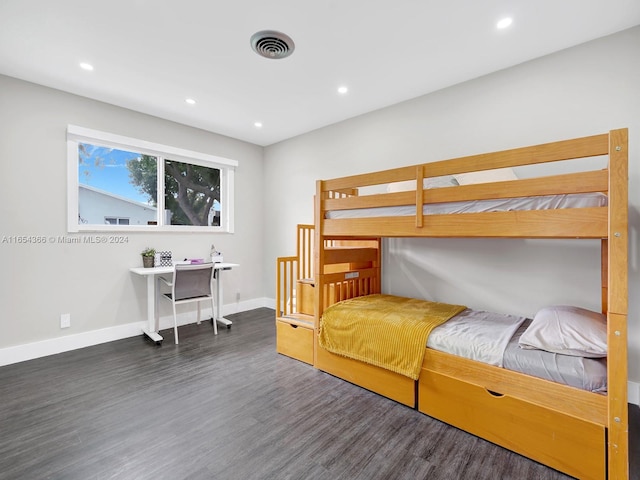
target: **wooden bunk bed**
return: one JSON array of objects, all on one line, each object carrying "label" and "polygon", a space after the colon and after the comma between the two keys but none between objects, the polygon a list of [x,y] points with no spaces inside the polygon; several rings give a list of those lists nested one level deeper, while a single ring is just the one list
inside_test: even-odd
[{"label": "wooden bunk bed", "polygon": [[[314,257],[314,306],[313,347],[306,345],[315,367],[412,407],[424,413],[576,477],[613,480],[628,478],[627,362],[627,330],[628,130],[618,129],[605,134],[346,177],[318,181],[315,202]],[[357,360],[329,352],[320,346],[319,335],[323,314],[333,303],[381,292],[380,246],[382,237],[482,237],[556,239],[601,239],[602,288],[601,303],[607,322],[607,394],[600,394],[426,348],[418,380]],[[532,178],[428,189],[424,187],[424,179],[474,172],[601,156],[608,156],[608,168]],[[605,206],[446,214],[430,214],[428,207],[450,202],[581,194],[605,193]],[[358,195],[367,188],[412,180],[416,181],[412,191]],[[350,217],[352,211],[411,205],[411,214],[391,217],[372,209],[369,216]],[[337,218],[329,218],[336,212],[347,214]]]}]

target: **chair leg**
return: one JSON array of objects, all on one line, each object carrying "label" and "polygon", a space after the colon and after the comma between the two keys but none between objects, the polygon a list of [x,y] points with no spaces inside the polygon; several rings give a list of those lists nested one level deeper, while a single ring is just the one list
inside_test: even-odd
[{"label": "chair leg", "polygon": [[211,298],[212,314],[212,321],[214,329],[214,333],[216,336],[218,332],[217,329],[217,322],[215,316],[215,309],[213,297]]},{"label": "chair leg", "polygon": [[176,307],[174,302],[173,304],[173,308],[174,326],[174,331],[175,343],[176,345],[179,344],[178,335],[177,320]]}]

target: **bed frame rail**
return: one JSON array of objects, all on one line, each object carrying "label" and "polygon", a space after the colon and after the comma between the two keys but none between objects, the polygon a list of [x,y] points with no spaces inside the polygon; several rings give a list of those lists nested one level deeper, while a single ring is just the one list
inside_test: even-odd
[{"label": "bed frame rail", "polygon": [[358,187],[377,185],[416,179],[421,172],[423,177],[434,177],[501,168],[531,165],[607,155],[609,154],[609,134],[601,134],[592,136],[555,142],[539,145],[439,161],[369,173],[338,178],[324,181],[324,187],[322,191],[331,191],[340,192],[345,195],[357,194]]},{"label": "bed frame rail", "polygon": [[286,317],[291,315],[297,313],[296,302],[296,286],[298,278],[297,273],[299,263],[298,258],[294,256],[288,257],[278,257],[276,263],[276,317]]},{"label": "bed frame rail", "polygon": [[[321,248],[316,249],[316,261],[322,266],[315,277],[315,309],[316,329],[319,325],[319,318],[324,309],[337,302],[359,296],[380,293],[381,289],[381,238],[362,238],[352,237],[347,239],[336,237],[335,238],[317,243]],[[318,236],[316,230],[316,243]]]},{"label": "bed frame rail", "polygon": [[[498,152],[464,157],[317,182],[317,196],[320,200],[316,213],[319,217],[323,236],[368,235],[406,237],[424,236],[431,237],[449,237],[452,231],[451,215],[423,215],[424,205],[461,201],[527,197],[547,195],[598,192],[609,193],[609,173],[607,169],[554,175],[501,182],[429,189],[424,189],[422,179],[446,175],[581,159],[609,155],[609,134],[593,136]],[[566,209],[562,212],[526,211],[491,213],[491,218],[481,212],[455,215],[455,237],[567,238],[603,238],[607,236],[607,207],[601,207],[596,211],[587,212],[583,209]],[[416,214],[405,217],[380,217],[353,219],[325,219],[326,212],[377,207],[391,207],[401,205],[413,205]],[[408,180],[416,180],[416,189],[412,191],[358,195],[362,188]]]},{"label": "bed frame rail", "polygon": [[[278,257],[276,261],[276,297],[275,302],[276,318],[286,318],[291,320],[304,313],[304,296],[305,285],[313,283],[314,271],[313,259],[314,243],[314,225],[306,224],[298,224],[296,231],[296,256]],[[307,302],[309,311],[307,315],[313,315],[313,298],[308,298]]]}]

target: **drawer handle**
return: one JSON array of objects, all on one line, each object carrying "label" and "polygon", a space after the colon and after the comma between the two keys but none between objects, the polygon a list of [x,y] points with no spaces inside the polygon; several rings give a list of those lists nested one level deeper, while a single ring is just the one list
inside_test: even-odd
[{"label": "drawer handle", "polygon": [[298,328],[298,325],[290,324],[291,327],[295,329],[296,328]]},{"label": "drawer handle", "polygon": [[504,394],[486,389],[485,389],[489,394],[495,397],[503,397],[504,395]]}]

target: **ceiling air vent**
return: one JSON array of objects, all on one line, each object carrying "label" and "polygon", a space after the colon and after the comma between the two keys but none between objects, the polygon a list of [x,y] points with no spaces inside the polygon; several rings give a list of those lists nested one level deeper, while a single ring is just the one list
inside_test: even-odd
[{"label": "ceiling air vent", "polygon": [[261,56],[271,59],[280,59],[288,57],[295,50],[295,45],[292,39],[285,34],[277,31],[269,30],[256,32],[250,39],[251,46],[254,51]]}]

